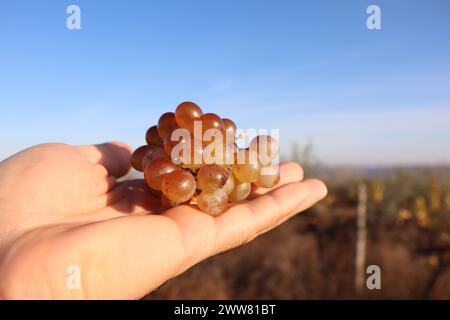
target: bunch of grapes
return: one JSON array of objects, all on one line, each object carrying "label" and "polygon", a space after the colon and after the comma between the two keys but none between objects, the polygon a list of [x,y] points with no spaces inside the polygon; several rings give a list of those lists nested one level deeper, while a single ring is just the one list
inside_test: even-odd
[{"label": "bunch of grapes", "polygon": [[145,181],[153,194],[161,198],[161,203],[167,208],[183,204],[196,204],[202,211],[211,215],[218,215],[226,210],[230,202],[234,203],[243,201],[249,196],[252,183],[263,188],[271,188],[279,182],[278,159],[278,143],[273,137],[266,135],[258,136],[251,140],[247,148],[239,148],[236,143],[237,137],[237,127],[232,120],[220,117],[212,113],[204,113],[199,106],[192,102],[184,102],[177,106],[175,112],[164,113],[159,119],[158,124],[149,128],[146,134],[147,144],[136,149],[131,157],[131,164],[136,170],[144,172]]}]

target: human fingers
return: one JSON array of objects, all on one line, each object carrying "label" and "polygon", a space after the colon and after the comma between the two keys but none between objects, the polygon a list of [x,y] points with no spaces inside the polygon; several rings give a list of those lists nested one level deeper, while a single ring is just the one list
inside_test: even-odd
[{"label": "human fingers", "polygon": [[124,176],[129,171],[130,167],[131,148],[127,144],[120,142],[108,142],[102,144],[78,146],[76,148],[88,161],[94,164],[100,164],[107,170],[108,174],[117,178]]}]

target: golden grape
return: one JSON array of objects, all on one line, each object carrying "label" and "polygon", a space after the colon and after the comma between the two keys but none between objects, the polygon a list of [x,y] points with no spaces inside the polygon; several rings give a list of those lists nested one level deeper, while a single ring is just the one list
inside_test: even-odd
[{"label": "golden grape", "polygon": [[197,174],[197,185],[198,189],[203,190],[201,191],[211,192],[217,189],[224,187],[228,179],[229,175],[228,171],[222,166],[215,164],[209,164],[202,166],[199,170]]},{"label": "golden grape", "polygon": [[162,158],[157,158],[148,164],[144,171],[144,175],[147,185],[156,190],[161,190],[161,183],[164,175],[173,171],[179,169],[179,167],[171,162],[172,161]]},{"label": "golden grape", "polygon": [[175,118],[176,122],[179,127],[187,129],[192,133],[194,132],[194,121],[200,121],[200,118],[203,114],[203,112],[199,106],[192,102],[183,102],[177,106],[175,113]]},{"label": "golden grape", "polygon": [[161,185],[161,190],[166,197],[170,200],[177,203],[181,203],[190,200],[194,194],[196,189],[196,183],[195,179],[191,173],[187,171],[179,169],[181,170],[175,170],[169,173],[165,174],[162,180]]},{"label": "golden grape", "polygon": [[228,205],[228,197],[226,193],[223,189],[219,189],[210,193],[203,190],[197,198],[197,204],[202,211],[207,213],[213,216],[216,216],[222,213],[227,209]]},{"label": "golden grape", "polygon": [[245,200],[249,195],[251,191],[251,183],[246,182],[242,182],[236,179],[235,180],[235,186],[233,190],[229,196],[229,199],[233,202],[239,202]]},{"label": "golden grape", "polygon": [[243,182],[255,182],[258,178],[260,174],[260,165],[258,161],[257,156],[249,150],[239,150],[236,154],[236,163],[232,167],[232,171],[235,177],[239,180]]}]

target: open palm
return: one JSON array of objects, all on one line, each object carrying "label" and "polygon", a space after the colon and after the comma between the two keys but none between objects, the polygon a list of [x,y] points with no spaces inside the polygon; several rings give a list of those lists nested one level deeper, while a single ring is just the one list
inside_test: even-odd
[{"label": "open palm", "polygon": [[[166,281],[206,258],[245,243],[280,224],[292,216],[312,206],[326,195],[326,186],[316,179],[302,181],[303,175],[302,169],[295,163],[283,163],[280,168],[281,181],[274,189],[255,189],[250,201],[233,205],[222,216],[212,217],[190,206],[180,206],[164,211],[158,199],[152,196],[142,180],[115,181],[129,171],[130,148],[122,143],[108,143],[99,145],[73,147],[65,144],[45,144],[30,148],[0,162],[0,298],[86,298],[90,299],[113,298],[125,299],[140,298]],[[69,266],[78,266],[80,273],[80,288],[74,288],[67,285]]]}]

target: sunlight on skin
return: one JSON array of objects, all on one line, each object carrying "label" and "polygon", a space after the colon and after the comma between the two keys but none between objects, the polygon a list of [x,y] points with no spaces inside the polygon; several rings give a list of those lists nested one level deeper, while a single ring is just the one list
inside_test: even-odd
[{"label": "sunlight on skin", "polygon": [[[290,162],[280,165],[281,180],[273,189],[253,189],[250,201],[233,205],[222,216],[212,217],[191,206],[179,206],[162,212],[159,200],[152,196],[142,180],[115,181],[129,171],[130,148],[122,143],[107,143],[102,145],[74,147],[63,144],[43,144],[24,150],[0,163],[0,298],[87,298],[91,299],[114,298],[122,299],[142,297],[168,280],[206,258],[241,245],[282,223],[297,213],[306,210],[327,195],[327,189],[323,183],[314,179],[303,181],[303,171],[298,164]],[[81,272],[81,289],[69,290],[66,286],[67,275],[66,270],[69,265],[79,265]]]}]

